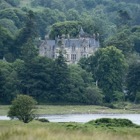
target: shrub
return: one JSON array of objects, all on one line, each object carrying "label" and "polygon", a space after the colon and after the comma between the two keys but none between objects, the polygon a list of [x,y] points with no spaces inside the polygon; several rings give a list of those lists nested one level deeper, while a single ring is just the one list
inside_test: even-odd
[{"label": "shrub", "polygon": [[48,119],[42,118],[37,118],[39,119],[35,119],[41,122],[45,122],[48,123],[50,121]]},{"label": "shrub", "polygon": [[12,103],[12,107],[11,105],[9,112],[8,113],[8,117],[12,118],[10,119],[18,118],[19,120],[25,122],[23,123],[27,123],[31,121],[35,118],[34,112],[35,106],[37,103],[32,97],[25,95],[18,95],[17,98],[14,99]]},{"label": "shrub", "polygon": [[88,124],[97,125],[111,126],[114,127],[130,127],[137,126],[130,121],[131,120],[125,119],[117,119],[113,118],[115,119],[105,118],[100,118],[102,119],[98,119],[94,121],[93,120],[88,122]]}]

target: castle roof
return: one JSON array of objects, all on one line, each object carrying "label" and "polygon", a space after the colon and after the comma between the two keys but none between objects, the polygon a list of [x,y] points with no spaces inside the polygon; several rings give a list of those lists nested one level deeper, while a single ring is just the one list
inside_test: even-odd
[{"label": "castle roof", "polygon": [[53,46],[55,45],[55,40],[48,40],[47,43],[48,45]]},{"label": "castle roof", "polygon": [[69,47],[72,46],[74,46],[79,47],[80,45],[79,39],[69,39]]}]

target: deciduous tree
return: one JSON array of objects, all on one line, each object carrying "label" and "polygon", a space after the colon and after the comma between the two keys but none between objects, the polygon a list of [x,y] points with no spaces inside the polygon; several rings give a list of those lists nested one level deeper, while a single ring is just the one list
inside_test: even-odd
[{"label": "deciduous tree", "polygon": [[35,107],[35,106],[37,103],[32,97],[25,95],[18,95],[17,98],[14,99],[10,108],[9,113],[8,111],[8,116],[13,119],[16,118],[20,119],[18,120],[25,122],[23,123],[28,123],[34,119],[35,117],[34,111]]},{"label": "deciduous tree", "polygon": [[89,64],[91,68],[91,70],[95,79],[96,83],[97,83],[98,87],[102,89],[104,94],[105,94],[105,101],[109,102],[113,101],[113,93],[116,91],[122,91],[123,89],[123,84],[125,72],[126,65],[124,56],[120,50],[112,46],[104,48],[98,50],[94,55],[89,58]]}]

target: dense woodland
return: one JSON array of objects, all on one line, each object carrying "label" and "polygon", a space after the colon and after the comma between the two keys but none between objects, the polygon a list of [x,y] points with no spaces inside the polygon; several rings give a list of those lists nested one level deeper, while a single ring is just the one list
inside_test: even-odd
[{"label": "dense woodland", "polygon": [[[39,103],[68,104],[93,104],[102,105],[108,103],[128,101],[136,103],[140,103],[140,55],[139,57],[140,49],[140,0],[50,0],[0,0],[0,104],[10,104],[14,97],[18,94],[25,94],[34,97]],[[60,51],[60,56],[55,60],[44,57],[40,57],[38,54],[38,48],[39,40],[44,38],[46,34],[49,34],[52,39],[59,35],[66,34],[70,34],[71,37],[77,37],[81,26],[83,27],[84,31],[91,35],[95,33],[99,33],[100,41],[100,48],[94,55],[87,58],[82,58],[77,65],[67,65],[62,53]]]}]

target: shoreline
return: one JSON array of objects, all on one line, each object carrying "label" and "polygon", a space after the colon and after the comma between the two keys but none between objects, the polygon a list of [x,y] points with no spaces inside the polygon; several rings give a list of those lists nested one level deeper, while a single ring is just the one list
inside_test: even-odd
[{"label": "shoreline", "polygon": [[[108,107],[103,106],[89,105],[62,105],[64,106],[60,105],[38,105],[36,109],[36,113],[34,114],[41,115],[56,115],[73,114],[140,114],[140,105],[138,105],[134,108],[131,104],[131,106],[126,108],[127,109],[121,109],[117,108],[113,109]],[[10,105],[0,105],[0,116],[6,116],[8,112]]]}]

